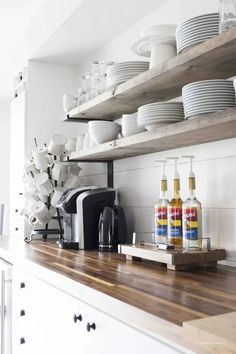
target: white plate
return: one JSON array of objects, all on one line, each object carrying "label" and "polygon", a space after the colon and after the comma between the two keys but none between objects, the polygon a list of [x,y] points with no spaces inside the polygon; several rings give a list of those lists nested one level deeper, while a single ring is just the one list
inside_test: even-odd
[{"label": "white plate", "polygon": [[168,107],[173,108],[177,107],[177,108],[182,106],[182,102],[153,102],[155,103],[151,103],[140,106],[139,109],[145,108],[149,108],[150,106],[150,108],[163,107]]},{"label": "white plate", "polygon": [[232,87],[233,86],[233,82],[229,80],[224,80],[218,79],[220,80],[208,80],[196,81],[188,84],[184,86],[183,85],[183,90],[194,87],[198,88],[207,88],[211,87],[214,88],[215,86],[218,87],[222,87],[222,88],[226,86],[228,87]]},{"label": "white plate", "polygon": [[202,31],[206,31],[214,29],[218,29],[219,32],[219,20],[215,20],[210,22],[206,21],[206,22],[192,24],[191,26],[184,26],[180,28],[176,32],[176,37],[180,37],[184,34],[192,32]]},{"label": "white plate", "polygon": [[213,37],[217,35],[218,33],[216,31],[212,31],[212,32],[203,33],[195,34],[191,34],[184,36],[186,37],[181,37],[181,39],[178,39],[177,44],[177,46],[179,46],[190,43],[191,42],[195,42],[197,40],[205,40]]},{"label": "white plate", "polygon": [[196,37],[190,37],[190,40],[186,39],[181,42],[178,41],[177,45],[177,49],[180,50],[181,50],[187,46],[188,46],[202,42],[212,38],[216,36],[217,34],[215,33],[214,33],[207,35],[203,35]]},{"label": "white plate", "polygon": [[220,15],[219,17],[219,13],[213,13],[211,14],[207,14],[194,17],[186,20],[177,26],[176,32],[177,31],[181,28],[186,26],[188,27],[196,23],[200,25],[201,24],[205,22],[205,23],[218,20],[219,22]]}]

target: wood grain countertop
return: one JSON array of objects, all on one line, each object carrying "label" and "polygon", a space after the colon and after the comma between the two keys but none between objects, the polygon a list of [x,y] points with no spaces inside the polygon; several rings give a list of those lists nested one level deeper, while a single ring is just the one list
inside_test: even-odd
[{"label": "wood grain countertop", "polygon": [[[55,240],[45,241],[36,240],[29,244],[9,237],[0,237],[0,257],[18,266],[24,265],[29,271],[33,271],[35,264],[48,272],[52,271],[46,280],[50,282],[51,274],[60,275],[101,293],[123,302],[147,313],[168,321],[170,328],[182,328],[183,323],[212,316],[227,314],[236,311],[236,268],[218,265],[217,269],[207,270],[203,269],[190,272],[173,272],[152,262],[128,262],[123,255],[112,253],[103,253],[96,251],[76,251],[59,249]],[[63,286],[67,286],[65,281]]]}]

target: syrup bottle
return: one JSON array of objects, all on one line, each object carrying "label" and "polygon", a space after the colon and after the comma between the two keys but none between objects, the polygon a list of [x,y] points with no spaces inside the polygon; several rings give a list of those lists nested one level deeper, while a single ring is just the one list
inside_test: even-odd
[{"label": "syrup bottle", "polygon": [[160,179],[160,197],[155,205],[155,218],[154,216],[155,222],[154,232],[155,238],[155,242],[159,244],[160,243],[167,243],[167,226],[168,222],[167,215],[167,207],[169,202],[167,198],[167,178],[165,174],[165,167],[166,161],[164,160],[158,160],[156,161],[162,163],[162,175]]},{"label": "syrup bottle", "polygon": [[178,157],[169,157],[171,158],[166,158],[174,161],[174,165],[173,186],[173,196],[171,200],[168,205],[167,211],[168,217],[168,243],[177,247],[182,247],[183,245],[182,226],[182,201],[180,195],[180,178],[179,174],[177,170],[177,163]]},{"label": "syrup bottle", "polygon": [[188,183],[189,195],[187,199],[183,204],[182,212],[183,214],[183,243],[186,250],[193,249],[201,249],[202,227],[202,212],[201,203],[197,199],[195,195],[196,183],[195,175],[192,169],[192,163],[194,156],[183,156],[182,158],[189,159],[190,167],[188,178]]}]

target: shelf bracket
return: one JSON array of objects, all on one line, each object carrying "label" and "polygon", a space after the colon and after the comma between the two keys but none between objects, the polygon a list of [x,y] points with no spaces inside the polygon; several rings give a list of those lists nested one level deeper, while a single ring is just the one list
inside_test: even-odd
[{"label": "shelf bracket", "polygon": [[112,160],[107,162],[107,187],[110,188],[114,188],[114,167],[113,162]]}]

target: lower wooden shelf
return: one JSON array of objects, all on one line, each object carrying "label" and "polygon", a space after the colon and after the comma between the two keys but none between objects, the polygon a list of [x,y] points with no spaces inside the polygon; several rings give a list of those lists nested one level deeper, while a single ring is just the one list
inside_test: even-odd
[{"label": "lower wooden shelf", "polygon": [[104,161],[120,159],[162,151],[188,146],[236,137],[236,107],[234,107],[223,111],[209,114],[200,115],[189,120],[174,124],[165,127],[159,128],[154,132],[146,132],[98,145],[80,152],[73,152],[70,157],[70,160],[91,160]]},{"label": "lower wooden shelf", "polygon": [[119,253],[124,254],[128,260],[140,260],[144,259],[154,261],[159,263],[166,264],[169,270],[185,270],[197,266],[208,267],[217,266],[217,261],[226,259],[226,253],[224,249],[218,249],[207,251],[193,251],[186,253],[182,250],[178,250],[168,251],[158,250],[155,245],[119,245]]}]

